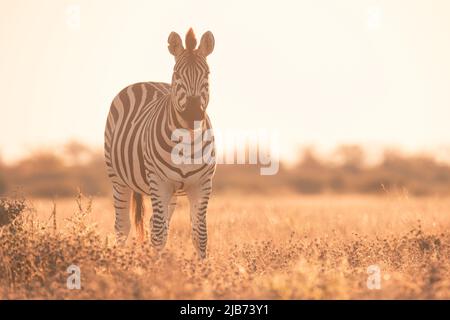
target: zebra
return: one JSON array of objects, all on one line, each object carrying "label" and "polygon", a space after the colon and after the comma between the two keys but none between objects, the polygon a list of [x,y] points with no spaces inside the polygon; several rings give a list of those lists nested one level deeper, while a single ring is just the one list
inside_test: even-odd
[{"label": "zebra", "polygon": [[[186,34],[184,47],[180,36],[175,32],[170,33],[168,40],[168,50],[175,58],[171,84],[158,82],[142,82],[133,84],[125,88],[116,95],[111,104],[106,123],[104,147],[107,172],[112,184],[115,218],[114,227],[118,244],[125,244],[131,228],[130,212],[134,213],[134,220],[138,237],[143,240],[145,236],[144,225],[143,196],[150,196],[153,211],[150,220],[150,244],[160,252],[166,244],[170,221],[176,206],[178,196],[186,195],[190,204],[191,235],[195,250],[201,259],[206,257],[207,235],[206,212],[212,188],[212,181],[216,166],[215,161],[175,164],[171,159],[171,153],[177,142],[170,139],[175,129],[185,129],[190,134],[199,130],[203,133],[212,131],[211,123],[206,111],[209,101],[209,68],[206,58],[214,49],[214,38],[210,30],[204,33],[197,48],[197,41],[192,28]],[[210,147],[214,158],[214,137],[203,143],[204,148]],[[201,123],[198,127],[193,123]]]}]

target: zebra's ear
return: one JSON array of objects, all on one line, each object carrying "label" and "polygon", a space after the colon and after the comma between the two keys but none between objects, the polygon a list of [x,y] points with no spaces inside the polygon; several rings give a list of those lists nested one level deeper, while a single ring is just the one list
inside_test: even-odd
[{"label": "zebra's ear", "polygon": [[200,43],[200,44],[197,50],[199,54],[203,55],[205,57],[212,53],[214,46],[215,42],[214,37],[211,31],[206,31],[201,38]]},{"label": "zebra's ear", "polygon": [[181,38],[176,32],[171,32],[168,39],[168,48],[170,53],[176,57],[180,55],[184,50],[184,49]]}]

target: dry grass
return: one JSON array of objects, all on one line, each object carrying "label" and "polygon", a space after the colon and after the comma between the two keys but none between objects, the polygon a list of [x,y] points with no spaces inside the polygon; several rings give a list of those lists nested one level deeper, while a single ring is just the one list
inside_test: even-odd
[{"label": "dry grass", "polygon": [[[168,245],[162,254],[157,254],[146,244],[129,243],[125,248],[116,248],[111,233],[113,229],[113,212],[111,200],[102,198],[94,199],[91,206],[87,199],[56,200],[56,208],[47,200],[29,200],[33,209],[0,229],[0,299],[32,298],[81,299],[106,298],[145,299],[273,298],[278,299],[357,299],[376,298],[435,299],[450,298],[450,198],[411,198],[389,194],[382,197],[350,196],[286,196],[274,197],[222,195],[213,197],[208,214],[209,236],[209,257],[201,262],[195,256],[189,235],[189,218],[186,201],[182,201],[175,214],[169,235]],[[67,266],[75,264],[81,267],[81,290],[66,289]],[[366,285],[368,267],[375,264],[381,268],[381,290],[369,290]]]}]

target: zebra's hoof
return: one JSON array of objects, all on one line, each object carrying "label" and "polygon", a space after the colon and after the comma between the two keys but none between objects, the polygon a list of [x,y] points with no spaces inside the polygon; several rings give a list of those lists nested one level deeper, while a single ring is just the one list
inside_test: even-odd
[{"label": "zebra's hoof", "polygon": [[199,258],[203,260],[204,258],[205,260],[207,256],[206,251],[197,251],[197,256],[198,254]]},{"label": "zebra's hoof", "polygon": [[157,244],[153,243],[151,244],[155,251],[159,253],[162,251],[163,251],[163,250],[165,246],[165,244]]},{"label": "zebra's hoof", "polygon": [[126,245],[127,237],[120,235],[121,236],[116,236],[116,243],[117,245],[122,247]]}]

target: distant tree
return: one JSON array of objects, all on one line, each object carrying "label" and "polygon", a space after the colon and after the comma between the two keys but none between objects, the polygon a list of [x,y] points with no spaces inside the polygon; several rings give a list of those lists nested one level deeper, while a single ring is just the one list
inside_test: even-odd
[{"label": "distant tree", "polygon": [[301,158],[300,162],[298,166],[299,169],[314,170],[318,170],[322,168],[323,164],[321,160],[317,155],[313,147],[307,147],[302,150],[301,154]]},{"label": "distant tree", "polygon": [[74,194],[77,186],[71,184],[71,173],[67,171],[63,161],[59,156],[49,151],[36,151],[20,161],[10,168],[9,176],[10,180],[8,184],[13,188],[19,187],[23,189],[26,194],[37,196],[50,196],[59,195],[64,196]]},{"label": "distant tree", "polygon": [[76,165],[81,163],[85,163],[89,161],[91,156],[92,156],[92,149],[90,148],[86,145],[77,141],[73,140],[64,145],[64,151],[66,156],[66,160],[68,161],[70,165]]},{"label": "distant tree", "polygon": [[356,145],[344,145],[336,148],[335,154],[338,159],[341,163],[341,167],[347,171],[352,172],[359,172],[362,168],[365,162],[365,155],[364,151],[360,146]]},{"label": "distant tree", "polygon": [[[435,160],[433,156],[425,154],[406,155],[397,149],[386,150],[380,163],[369,166],[365,161],[365,154],[361,146],[347,145],[338,148],[326,158],[320,157],[312,147],[301,149],[297,165],[288,167],[281,166],[278,174],[271,176],[260,176],[260,165],[218,165],[214,182],[214,192],[229,191],[263,193],[279,192],[285,190],[308,194],[314,194],[323,192],[352,193],[381,193],[385,190],[406,190],[414,195],[437,194],[450,194],[450,164]],[[19,188],[27,195],[42,197],[65,196],[73,196],[79,187],[85,194],[102,196],[111,193],[111,184],[107,176],[103,151],[73,141],[64,146],[62,154],[43,149],[31,153],[15,163],[6,165],[0,160],[0,194]]]},{"label": "distant tree", "polygon": [[0,155],[0,194],[2,194],[6,192],[7,185],[6,180],[5,174],[6,172],[6,166],[3,161],[1,154]]},{"label": "distant tree", "polygon": [[6,190],[6,181],[4,175],[5,170],[6,168],[1,159],[1,156],[0,158],[0,194],[3,194]]}]

